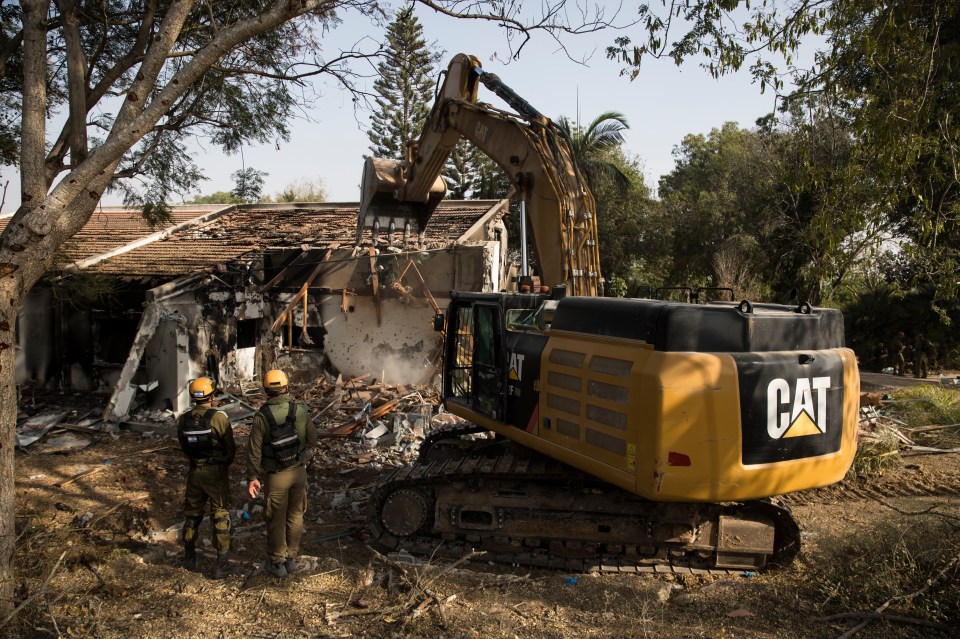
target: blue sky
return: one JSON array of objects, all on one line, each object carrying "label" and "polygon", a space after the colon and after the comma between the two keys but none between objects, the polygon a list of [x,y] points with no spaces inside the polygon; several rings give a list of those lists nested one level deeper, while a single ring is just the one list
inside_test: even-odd
[{"label": "blue sky", "polygon": [[[648,185],[655,186],[660,176],[673,169],[672,151],[688,133],[706,133],[730,120],[751,128],[757,118],[774,109],[773,93],[762,94],[745,71],[716,80],[692,61],[679,68],[669,60],[647,60],[634,82],[619,75],[620,65],[606,59],[605,48],[617,34],[609,32],[563,38],[571,58],[589,60],[578,65],[546,34],[537,34],[525,46],[518,60],[503,61],[508,52],[505,33],[493,23],[458,20],[430,12],[418,5],[417,10],[426,41],[444,53],[436,72],[445,67],[452,56],[460,52],[476,56],[491,71],[548,117],[565,116],[587,122],[606,110],[622,111],[630,122],[625,148],[642,161]],[[316,87],[321,95],[309,115],[311,121],[295,121],[290,142],[247,146],[241,155],[225,156],[210,145],[197,144],[194,158],[210,179],[199,189],[204,194],[233,188],[230,175],[244,165],[268,172],[264,193],[273,195],[298,178],[322,178],[330,201],[358,201],[364,153],[370,152],[366,129],[369,113],[356,110],[350,96],[328,80],[319,80]],[[323,39],[324,55],[328,57],[360,40],[382,40],[381,32],[363,17],[348,14],[337,28]],[[0,173],[0,182],[12,177],[3,212],[12,212],[19,203],[19,183],[9,166]],[[481,86],[480,100],[497,103],[497,99]],[[119,204],[117,196],[106,195],[103,204]],[[638,38],[640,34],[636,29],[627,32]]]},{"label": "blue sky", "polygon": [[[626,149],[642,160],[648,185],[655,186],[660,176],[674,168],[672,151],[688,133],[706,133],[730,120],[751,128],[757,118],[774,110],[774,97],[770,91],[762,94],[745,71],[715,81],[707,71],[692,63],[679,68],[671,60],[648,60],[634,82],[619,75],[620,65],[606,59],[605,49],[615,36],[612,31],[563,39],[574,59],[590,58],[586,65],[572,62],[553,39],[541,33],[526,44],[518,60],[501,61],[508,56],[504,32],[491,23],[460,21],[417,8],[417,14],[424,29],[424,38],[444,53],[437,72],[458,52],[470,54],[548,117],[566,116],[588,122],[604,111],[615,110],[625,114],[631,126],[626,135]],[[366,130],[368,113],[355,113],[349,98],[330,88],[320,107],[310,115],[318,121],[294,123],[292,139],[278,150],[271,144],[243,151],[247,165],[269,172],[265,192],[273,194],[297,177],[322,177],[331,201],[358,201],[364,153],[370,153]],[[238,156],[217,160],[217,176],[210,167],[211,182],[206,183],[205,193],[233,188],[229,175],[242,165]],[[328,46],[353,42],[363,34],[372,34],[365,25],[355,21],[343,23]],[[497,98],[481,86],[480,100],[498,104]]]}]

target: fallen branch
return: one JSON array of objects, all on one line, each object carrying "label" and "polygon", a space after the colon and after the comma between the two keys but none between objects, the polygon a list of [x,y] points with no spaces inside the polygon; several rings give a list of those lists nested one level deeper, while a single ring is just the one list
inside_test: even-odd
[{"label": "fallen branch", "polygon": [[110,467],[110,465],[103,465],[84,471],[64,480],[59,481],[54,484],[55,487],[61,487],[66,486],[82,478],[90,476]]},{"label": "fallen branch", "polygon": [[96,523],[97,523],[123,506],[131,502],[146,499],[148,496],[141,496],[139,497],[134,497],[128,498],[118,503],[88,523],[86,528],[92,529]]},{"label": "fallen branch", "polygon": [[956,448],[944,449],[914,445],[906,447],[906,451],[916,454],[941,454],[960,453],[960,448]]},{"label": "fallen branch", "polygon": [[878,621],[896,622],[901,623],[922,626],[942,631],[948,634],[955,630],[954,627],[922,619],[907,617],[900,615],[896,615],[871,612],[866,613],[854,612],[840,613],[824,617],[815,618],[814,621],[821,622],[828,622],[846,619],[861,619],[867,622]]},{"label": "fallen branch", "polygon": [[960,427],[960,424],[951,424],[947,425],[932,425],[908,428],[911,432],[927,432],[952,428]]},{"label": "fallen branch", "polygon": [[914,592],[903,595],[896,595],[890,598],[871,613],[852,613],[866,616],[863,621],[853,628],[841,635],[838,639],[848,639],[868,625],[877,618],[882,618],[884,611],[895,602],[899,600],[903,600],[908,601],[925,592],[935,585],[953,566],[960,562],[960,552],[946,563],[946,565],[933,577],[927,580],[924,586]]},{"label": "fallen branch", "polygon": [[67,551],[63,551],[45,580],[33,594],[22,602],[0,623],[0,627],[3,627],[26,606],[41,595],[49,584],[67,553]]}]

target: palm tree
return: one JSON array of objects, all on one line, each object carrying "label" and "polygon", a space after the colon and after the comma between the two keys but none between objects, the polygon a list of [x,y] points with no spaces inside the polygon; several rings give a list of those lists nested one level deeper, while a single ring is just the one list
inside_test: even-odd
[{"label": "palm tree", "polygon": [[571,122],[568,118],[561,116],[557,123],[568,139],[575,160],[590,187],[595,187],[602,175],[609,177],[622,189],[626,189],[631,179],[614,163],[610,161],[608,152],[622,145],[624,141],[623,132],[630,128],[626,118],[621,112],[608,111],[595,118],[585,129]]}]

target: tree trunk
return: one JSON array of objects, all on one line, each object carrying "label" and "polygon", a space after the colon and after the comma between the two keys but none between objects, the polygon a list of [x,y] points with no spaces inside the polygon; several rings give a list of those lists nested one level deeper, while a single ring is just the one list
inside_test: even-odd
[{"label": "tree trunk", "polygon": [[13,610],[15,586],[13,560],[16,536],[15,525],[15,484],[14,461],[17,402],[15,380],[15,327],[17,311],[22,300],[16,290],[17,284],[14,278],[7,276],[0,279],[0,617],[5,617]]},{"label": "tree trunk", "polygon": [[[15,330],[17,313],[26,294],[50,266],[58,249],[86,223],[124,154],[156,125],[165,112],[207,69],[239,44],[292,18],[333,3],[328,0],[302,0],[295,2],[266,3],[264,13],[225,28],[185,64],[163,88],[157,87],[157,77],[177,41],[182,27],[197,0],[175,0],[166,8],[159,29],[155,32],[110,132],[102,144],[87,155],[82,133],[85,105],[79,100],[86,91],[83,55],[72,20],[73,0],[64,0],[59,4],[66,9],[66,30],[70,57],[71,116],[78,129],[70,138],[72,170],[47,192],[57,171],[47,174],[45,120],[47,69],[46,45],[48,0],[23,0],[23,73],[24,77],[21,140],[22,205],[0,235],[0,409],[0,600],[0,620],[14,609],[15,495],[14,455],[17,406],[15,379]],[[152,26],[154,17],[152,8],[147,15]],[[141,30],[144,41],[151,28]]]}]

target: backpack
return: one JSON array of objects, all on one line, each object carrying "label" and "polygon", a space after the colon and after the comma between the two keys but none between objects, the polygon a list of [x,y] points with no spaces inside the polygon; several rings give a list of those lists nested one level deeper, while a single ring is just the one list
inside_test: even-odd
[{"label": "backpack", "polygon": [[213,440],[213,432],[210,425],[216,410],[209,409],[200,415],[193,411],[182,416],[178,422],[177,435],[181,448],[189,459],[197,461],[205,461],[214,455]]},{"label": "backpack", "polygon": [[288,414],[283,424],[278,425],[272,411],[267,407],[261,408],[260,412],[267,421],[269,428],[269,443],[273,451],[273,457],[281,468],[290,468],[299,463],[301,441],[296,429],[297,403],[291,400],[288,407]]}]

